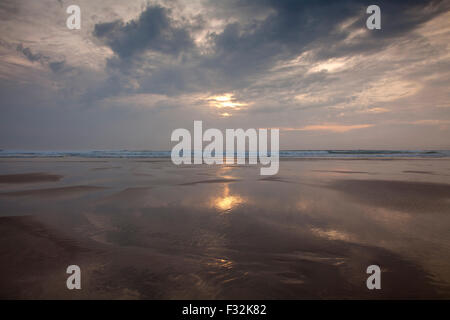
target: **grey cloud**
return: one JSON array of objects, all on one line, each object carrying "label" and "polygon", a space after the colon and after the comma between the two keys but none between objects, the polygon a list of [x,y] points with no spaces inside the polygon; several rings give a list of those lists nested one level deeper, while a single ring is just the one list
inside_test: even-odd
[{"label": "grey cloud", "polygon": [[[377,3],[382,9],[382,29],[369,33],[364,37],[351,44],[345,44],[341,42],[353,31],[366,28],[365,23],[368,16],[365,11],[368,5],[366,1],[349,0],[336,2],[324,1],[262,0],[233,1],[232,4],[237,8],[243,5],[264,6],[271,8],[273,12],[264,21],[250,26],[236,23],[228,25],[224,32],[215,36],[216,54],[214,60],[223,61],[223,71],[233,72],[237,75],[253,70],[270,67],[272,63],[278,59],[299,55],[303,50],[319,48],[316,59],[324,59],[354,53],[361,53],[373,50],[378,50],[392,41],[394,37],[410,32],[423,23],[448,10],[449,6],[448,2],[442,1],[378,1]],[[336,32],[336,26],[351,18],[357,18],[354,22],[341,31]]]},{"label": "grey cloud", "polygon": [[48,60],[49,58],[39,53],[32,53],[31,49],[23,46],[24,45],[20,44],[16,47],[17,51],[22,53],[29,61],[34,62],[38,61],[40,62],[44,62]]},{"label": "grey cloud", "polygon": [[[137,70],[145,70],[144,64],[150,65],[149,71],[145,77],[140,77],[141,91],[176,94],[198,88],[214,90],[230,90],[246,86],[256,75],[264,73],[279,61],[290,59],[299,55],[306,50],[314,50],[313,60],[318,61],[330,58],[379,50],[390,43],[392,39],[412,31],[421,24],[446,11],[448,7],[445,1],[379,1],[378,5],[382,8],[382,30],[368,33],[367,36],[348,44],[343,41],[351,32],[365,27],[367,1],[354,0],[334,2],[321,0],[315,1],[269,0],[238,0],[226,2],[210,2],[211,6],[221,9],[218,14],[225,12],[232,17],[234,12],[240,20],[226,25],[223,32],[210,34],[209,39],[212,50],[207,54],[200,54],[193,41],[190,32],[195,28],[183,19],[184,25],[177,25],[170,16],[170,10],[159,6],[148,6],[138,18],[127,23],[117,21],[96,24],[93,34],[111,48],[117,55],[119,59],[111,59],[108,65],[125,73],[133,73]],[[155,62],[148,58],[142,58],[141,54],[149,51],[172,56],[188,52],[181,60],[162,58]],[[252,19],[251,12],[268,12],[267,18],[258,20]],[[341,31],[335,28],[352,17],[357,19]],[[200,22],[206,19],[200,12],[196,18]],[[195,29],[200,28],[203,24],[197,22]]]},{"label": "grey cloud", "polygon": [[[367,53],[381,50],[392,43],[395,39],[414,32],[419,27],[424,23],[450,10],[449,2],[437,0],[439,1],[381,1],[377,3],[381,9],[381,16],[382,26],[381,30],[376,30],[366,33],[355,41],[347,43],[335,41],[330,37],[323,37],[316,41],[317,53],[317,59],[327,59],[333,57],[339,57],[347,55],[356,54]],[[368,16],[365,12],[365,6],[364,10],[361,14],[361,19],[348,26],[346,30],[342,33],[348,35],[350,32],[365,28],[365,21]]]},{"label": "grey cloud", "polygon": [[150,50],[167,54],[176,55],[182,51],[193,47],[193,42],[188,32],[184,29],[176,26],[169,15],[169,10],[159,6],[149,6],[143,11],[138,19],[126,23],[118,21],[96,24],[94,31],[94,36],[102,40],[120,57],[124,59],[146,50]]},{"label": "grey cloud", "polygon": [[65,65],[65,61],[58,61],[56,62],[50,62],[49,65],[50,69],[54,72],[59,72],[63,70]]},{"label": "grey cloud", "polygon": [[18,44],[20,45],[17,45],[16,50],[24,55],[29,61],[34,62],[38,62],[45,66],[48,66],[51,71],[55,73],[69,70],[72,68],[68,68],[64,60],[52,61],[52,59],[48,56],[44,55],[40,53],[33,53],[33,52],[30,48],[26,47],[25,48],[22,44]]}]

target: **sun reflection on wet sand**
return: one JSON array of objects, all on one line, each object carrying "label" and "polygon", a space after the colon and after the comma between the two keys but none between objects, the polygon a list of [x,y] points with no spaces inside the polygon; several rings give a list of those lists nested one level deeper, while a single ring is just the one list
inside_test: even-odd
[{"label": "sun reflection on wet sand", "polygon": [[211,201],[213,207],[223,212],[223,213],[227,213],[234,208],[239,205],[246,202],[244,198],[237,194],[231,194],[230,189],[228,184],[224,184],[224,187],[222,195],[217,197],[213,197]]},{"label": "sun reflection on wet sand", "polygon": [[222,258],[213,258],[213,260],[212,262],[208,262],[207,265],[210,266],[218,267],[228,269],[232,269],[233,265],[233,261]]}]

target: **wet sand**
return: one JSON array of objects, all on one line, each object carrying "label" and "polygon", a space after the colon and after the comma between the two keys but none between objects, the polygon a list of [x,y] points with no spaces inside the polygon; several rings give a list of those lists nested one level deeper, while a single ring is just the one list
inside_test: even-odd
[{"label": "wet sand", "polygon": [[[445,159],[406,160],[307,159],[282,161],[278,176],[263,177],[256,166],[175,166],[168,160],[103,159],[86,161],[74,158],[42,159],[0,159],[0,298],[16,299],[311,299],[450,298],[450,161]],[[82,290],[67,290],[65,269],[72,264],[80,265],[82,273]],[[374,263],[382,269],[381,290],[368,290],[366,268]]]},{"label": "wet sand", "polygon": [[43,173],[23,173],[19,174],[12,174],[0,175],[0,183],[32,183],[37,182],[56,181],[60,180],[63,176]]},{"label": "wet sand", "polygon": [[37,197],[52,197],[50,198],[61,196],[69,196],[75,194],[85,193],[99,189],[103,189],[103,187],[89,186],[70,186],[66,187],[52,188],[38,189],[24,190],[5,192],[0,192],[0,197],[20,197],[24,196]]}]

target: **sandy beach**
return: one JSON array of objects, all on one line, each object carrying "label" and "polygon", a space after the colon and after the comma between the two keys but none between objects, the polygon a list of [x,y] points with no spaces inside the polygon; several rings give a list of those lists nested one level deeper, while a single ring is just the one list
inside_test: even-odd
[{"label": "sandy beach", "polygon": [[[69,158],[0,159],[0,298],[8,299],[264,299],[359,298],[363,299],[398,298],[450,298],[450,159],[291,159],[281,161],[278,175],[271,177],[260,176],[258,165],[217,166],[197,165],[174,166],[169,159],[85,159]],[[382,269],[382,290],[368,290],[366,268],[374,263]],[[68,290],[66,268],[71,264],[79,265],[82,273],[82,290]]]}]

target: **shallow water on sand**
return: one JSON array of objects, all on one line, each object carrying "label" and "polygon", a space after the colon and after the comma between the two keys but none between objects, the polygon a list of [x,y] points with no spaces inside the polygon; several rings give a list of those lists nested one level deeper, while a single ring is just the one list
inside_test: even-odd
[{"label": "shallow water on sand", "polygon": [[[101,298],[212,299],[391,298],[450,298],[450,159],[338,160],[289,159],[281,162],[279,175],[271,177],[260,176],[258,166],[173,166],[170,160],[92,159],[65,158],[61,159],[0,159],[0,298]],[[66,267],[71,264],[80,265],[82,272],[82,291],[66,290]],[[381,290],[368,290],[366,268],[374,263],[382,268]]]}]

